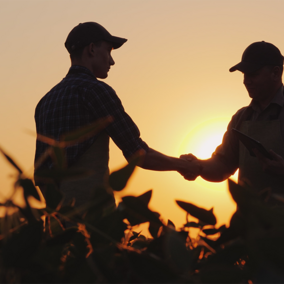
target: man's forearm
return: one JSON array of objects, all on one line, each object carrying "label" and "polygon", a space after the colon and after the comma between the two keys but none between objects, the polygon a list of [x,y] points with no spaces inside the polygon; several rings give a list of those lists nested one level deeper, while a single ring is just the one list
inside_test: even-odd
[{"label": "man's forearm", "polygon": [[160,171],[181,171],[185,169],[188,165],[188,161],[182,160],[178,158],[168,156],[161,153],[155,150],[150,148],[146,154],[143,163],[139,166],[145,169]]},{"label": "man's forearm", "polygon": [[220,182],[225,180],[230,177],[231,173],[231,172],[225,164],[220,161],[216,159],[212,159],[204,160],[199,160],[201,167],[202,165],[202,170],[200,176],[204,179],[208,181],[215,182]]},{"label": "man's forearm", "polygon": [[193,163],[185,159],[183,159],[167,156],[155,150],[150,148],[146,154],[143,163],[139,166],[145,169],[153,170],[158,171],[176,171],[180,173],[181,175],[190,177],[190,180],[195,180],[198,175],[199,177],[199,175],[201,171],[201,167],[198,161],[197,161]]}]

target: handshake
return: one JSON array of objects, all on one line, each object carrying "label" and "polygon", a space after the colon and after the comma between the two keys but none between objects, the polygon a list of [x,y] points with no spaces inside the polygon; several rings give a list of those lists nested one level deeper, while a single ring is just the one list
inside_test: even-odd
[{"label": "handshake", "polygon": [[191,180],[189,181],[195,180],[200,174],[201,176],[202,168],[202,167],[199,160],[192,154],[184,154],[186,155],[181,155],[179,160],[181,161],[181,166],[179,170],[177,171],[187,180]]}]

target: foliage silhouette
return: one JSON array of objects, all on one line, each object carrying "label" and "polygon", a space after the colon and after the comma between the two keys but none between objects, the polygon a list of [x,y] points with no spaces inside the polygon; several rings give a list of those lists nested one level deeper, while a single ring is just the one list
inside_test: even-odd
[{"label": "foliage silhouette", "polygon": [[[7,283],[284,283],[283,267],[284,263],[284,206],[269,206],[266,201],[274,198],[268,191],[257,193],[246,185],[240,186],[229,179],[228,184],[230,193],[237,204],[237,209],[232,217],[228,228],[224,225],[216,229],[216,218],[213,213],[213,208],[209,210],[198,207],[191,203],[178,200],[177,204],[197,221],[187,221],[181,228],[177,228],[173,222],[168,220],[166,225],[160,218],[160,214],[151,210],[148,206],[152,196],[152,189],[139,196],[124,196],[117,208],[110,206],[108,197],[97,197],[80,207],[74,207],[73,203],[67,205],[63,203],[64,196],[57,187],[58,180],[88,174],[84,171],[73,173],[64,166],[64,148],[66,144],[84,140],[99,131],[109,123],[110,118],[79,131],[64,135],[61,141],[56,141],[51,138],[39,137],[43,141],[49,143],[50,147],[37,164],[38,166],[51,154],[58,167],[48,172],[38,172],[38,177],[44,178],[47,182],[46,207],[39,209],[31,208],[31,198],[39,199],[38,192],[31,179],[24,176],[23,172],[10,156],[1,150],[5,157],[18,172],[15,184],[15,191],[22,187],[25,204],[18,206],[11,198],[0,204],[6,211],[5,217],[0,218],[0,283]],[[135,167],[140,161],[140,153],[126,166],[110,175],[110,188],[121,192],[127,183]],[[136,225],[149,222],[149,232],[153,238],[147,238],[136,231]],[[197,236],[193,238],[190,232],[199,228]],[[74,225],[66,229],[65,222],[69,222]],[[7,214],[10,208],[14,210],[14,214]]]}]

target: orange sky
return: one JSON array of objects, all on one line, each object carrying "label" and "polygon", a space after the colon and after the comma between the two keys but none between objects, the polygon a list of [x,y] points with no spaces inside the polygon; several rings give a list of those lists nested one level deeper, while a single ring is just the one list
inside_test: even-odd
[{"label": "orange sky", "polygon": [[[264,40],[275,44],[284,53],[284,38],[282,34],[282,23],[284,0],[242,0],[236,1],[216,0],[70,0],[0,0],[0,35],[1,39],[0,68],[0,92],[1,96],[0,113],[1,117],[0,124],[1,133],[0,146],[14,157],[23,168],[31,175],[35,148],[35,138],[25,133],[26,129],[35,131],[33,116],[36,104],[45,93],[65,76],[71,63],[63,44],[69,31],[80,22],[95,21],[103,25],[114,35],[128,38],[128,42],[120,49],[113,51],[113,56],[116,63],[110,71],[109,76],[105,81],[113,87],[121,99],[126,110],[140,128],[141,136],[152,148],[169,155],[178,156],[185,150],[200,155],[201,140],[210,140],[212,135],[208,128],[221,135],[232,115],[241,107],[246,105],[250,102],[242,82],[242,74],[228,72],[229,68],[240,61],[243,50],[252,42]],[[185,221],[185,213],[175,205],[175,199],[188,201],[209,209],[213,206],[220,224],[227,223],[234,209],[225,184],[215,184],[185,181],[177,172],[154,172],[137,169],[127,188],[122,194],[140,194],[149,189],[154,189],[151,208],[161,213],[164,220],[170,219],[180,226]],[[15,171],[0,157],[0,180],[1,194],[5,195],[12,186],[12,179],[7,176]],[[119,149],[111,143],[111,156],[110,166],[113,170],[124,164],[125,160]],[[200,135],[194,145],[196,135]]]}]

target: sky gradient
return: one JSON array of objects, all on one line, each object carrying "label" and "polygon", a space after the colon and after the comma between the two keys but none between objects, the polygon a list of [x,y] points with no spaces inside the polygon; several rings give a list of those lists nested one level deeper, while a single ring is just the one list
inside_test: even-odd
[{"label": "sky gradient", "polygon": [[[34,112],[37,101],[66,75],[70,66],[70,58],[63,44],[70,30],[80,22],[93,21],[100,23],[113,35],[124,37],[128,39],[122,48],[112,51],[115,65],[111,68],[108,78],[103,80],[115,89],[127,112],[139,127],[142,139],[151,147],[165,154],[177,157],[185,151],[191,152],[201,158],[211,157],[202,155],[208,148],[217,146],[232,115],[241,107],[249,104],[250,100],[242,82],[243,78],[240,72],[229,73],[229,68],[238,63],[245,48],[253,42],[265,40],[274,44],[284,53],[284,39],[282,33],[284,1],[278,0],[121,0],[0,0],[0,35],[1,39],[0,68],[0,94],[1,98],[0,111],[0,127],[1,131],[0,146],[12,156],[26,171],[27,175],[32,175],[35,146],[35,136],[28,134],[27,130],[35,133]],[[185,213],[175,205],[174,199],[187,201],[208,209],[213,207],[218,219],[218,224],[227,223],[235,207],[229,196],[226,183],[212,184],[198,180],[194,182],[185,181],[177,172],[157,172],[138,169],[121,195],[133,194],[138,195],[153,188],[153,197],[150,204],[151,208],[161,213],[164,220],[170,219],[179,226],[184,223]],[[14,170],[4,159],[0,157],[0,197],[7,195],[12,187]],[[127,163],[118,148],[111,142],[110,165],[111,171]],[[215,134],[220,138],[213,138]]]}]

